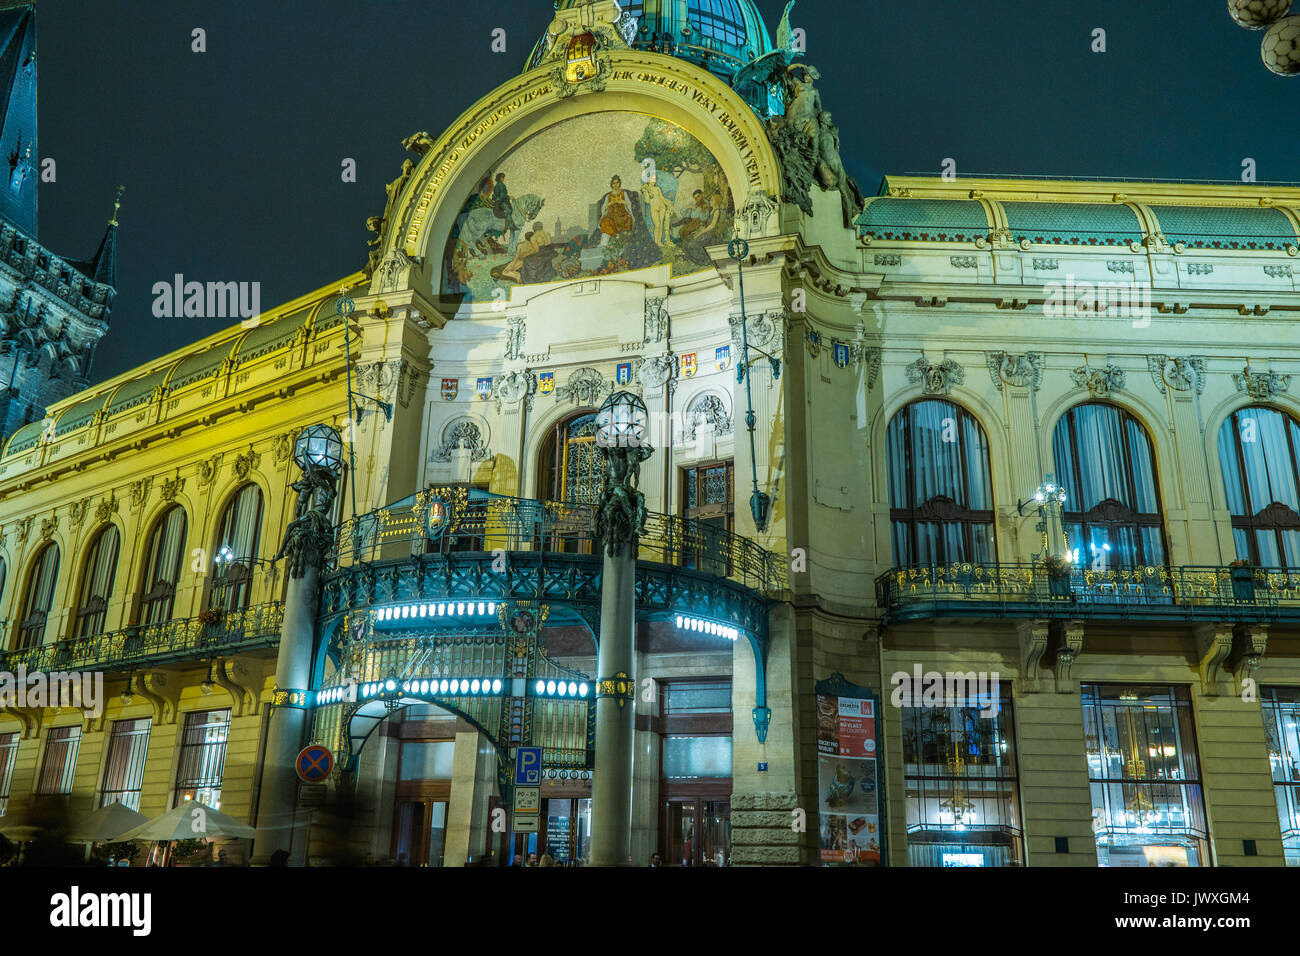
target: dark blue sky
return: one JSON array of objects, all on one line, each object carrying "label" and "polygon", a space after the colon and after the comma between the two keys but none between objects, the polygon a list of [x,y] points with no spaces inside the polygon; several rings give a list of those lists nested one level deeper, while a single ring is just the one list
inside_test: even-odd
[{"label": "dark blue sky", "polygon": [[[118,183],[128,187],[120,217],[119,298],[92,374],[99,381],[220,329],[225,321],[153,318],[151,285],[178,272],[201,281],[260,281],[265,309],[348,274],[366,260],[365,217],[382,213],[385,188],[406,156],[399,142],[416,129],[437,135],[479,97],[516,73],[551,15],[550,0],[367,0],[246,0],[240,3],[185,0],[41,0],[38,6],[40,156],[56,159],[58,180],[39,187],[40,240],[57,253],[77,259],[95,251]],[[983,173],[1236,181],[1245,157],[1256,160],[1260,181],[1300,181],[1300,79],[1271,75],[1259,60],[1260,36],[1232,24],[1222,0],[998,0],[908,0],[798,0],[792,20],[807,31],[807,61],[821,69],[823,101],[839,123],[846,163],[869,194],[883,173],[932,172],[952,156],[959,176]],[[774,32],[783,0],[757,0]],[[342,158],[357,159],[358,182],[340,182]],[[207,30],[207,53],[190,52],[194,27]],[[490,53],[491,32],[507,30],[507,53]],[[1092,30],[1106,29],[1107,53],[1092,53]]]}]

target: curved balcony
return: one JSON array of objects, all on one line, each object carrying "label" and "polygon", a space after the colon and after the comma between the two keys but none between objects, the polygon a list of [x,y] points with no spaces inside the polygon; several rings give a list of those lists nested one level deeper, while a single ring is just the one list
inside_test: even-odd
[{"label": "curved balcony", "polygon": [[0,653],[0,669],[13,673],[22,665],[28,672],[64,670],[122,670],[145,665],[152,666],[277,646],[284,613],[282,603],[271,602],[221,614],[217,620],[205,623],[196,618],[185,618],[154,625],[138,625],[89,637],[62,641]]},{"label": "curved balcony", "polygon": [[[345,522],[337,532],[335,558],[338,565],[379,562],[420,555],[471,552],[529,552],[600,556],[595,537],[595,505],[508,497],[474,489],[437,487]],[[702,521],[652,512],[648,514],[645,533],[640,538],[636,558],[728,579],[760,593],[771,594],[786,588],[786,561],[749,539]]]},{"label": "curved balcony", "polygon": [[876,579],[877,602],[888,622],[956,617],[1076,618],[1161,621],[1226,620],[1249,622],[1300,622],[1300,571],[1292,569],[1197,566],[1097,569],[1075,566],[1066,573],[1051,573],[1040,565],[1023,563],[959,565],[892,569]]}]

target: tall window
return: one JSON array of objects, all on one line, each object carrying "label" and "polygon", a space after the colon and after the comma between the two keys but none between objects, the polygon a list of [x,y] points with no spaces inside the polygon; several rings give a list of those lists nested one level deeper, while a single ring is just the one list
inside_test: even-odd
[{"label": "tall window", "polygon": [[1099,862],[1103,866],[1208,866],[1206,820],[1188,690],[1182,687],[1114,685],[1082,685],[1085,740]]},{"label": "tall window", "polygon": [[1300,866],[1300,687],[1263,687],[1261,700],[1268,750],[1279,817],[1285,861],[1287,866]]},{"label": "tall window", "polygon": [[66,795],[72,793],[75,768],[81,737],[81,726],[53,728],[48,734],[45,753],[36,793],[40,795]]},{"label": "tall window", "polygon": [[1069,494],[1063,515],[1070,546],[1080,551],[1078,563],[1099,568],[1122,566],[1162,566],[1167,559],[1151,441],[1140,423],[1124,410],[1107,404],[1087,404],[1072,408],[1059,420],[1054,433],[1054,452],[1057,474]]},{"label": "tall window", "polygon": [[89,637],[103,633],[108,599],[112,592],[119,549],[119,534],[117,528],[110,524],[100,531],[95,537],[89,551],[83,573],[75,629],[75,637]]},{"label": "tall window", "polygon": [[544,443],[541,459],[541,479],[539,493],[557,501],[597,504],[604,489],[605,470],[603,457],[595,443],[595,413],[583,413],[556,425]]},{"label": "tall window", "polygon": [[6,814],[11,789],[13,772],[17,754],[19,741],[19,733],[10,733],[0,734],[0,818]]},{"label": "tall window", "polygon": [[912,866],[953,867],[1017,866],[1023,862],[1022,829],[1018,814],[1017,775],[1011,700],[1003,697],[996,715],[974,702],[970,706],[900,707],[904,751],[905,807],[910,862]]},{"label": "tall window", "polygon": [[19,649],[43,644],[48,616],[51,609],[60,556],[58,546],[51,541],[44,548],[33,563],[23,604],[23,609],[19,616]]},{"label": "tall window", "polygon": [[1300,424],[1279,411],[1262,407],[1246,407],[1235,412],[1221,427],[1219,435],[1219,457],[1230,511],[1237,558],[1259,566],[1297,568],[1300,561]]},{"label": "tall window", "polygon": [[257,554],[262,512],[262,494],[257,486],[251,483],[244,486],[230,500],[223,511],[218,527],[217,554],[222,560],[214,578],[214,587],[209,606],[229,610],[236,610],[247,606],[249,600],[252,571]]},{"label": "tall window", "polygon": [[150,717],[130,720],[119,720],[114,723],[109,745],[100,806],[105,807],[115,803],[120,803],[132,810],[139,811],[145,763],[151,727]]},{"label": "tall window", "polygon": [[683,475],[682,513],[687,525],[686,531],[696,546],[685,551],[685,566],[724,576],[730,572],[726,553],[727,532],[734,531],[734,468],[732,460],[684,469]]},{"label": "tall window", "polygon": [[993,512],[988,443],[984,431],[972,415],[955,404],[937,399],[914,402],[893,415],[888,429],[887,444],[894,564],[901,567],[949,564],[959,562],[992,562],[995,557]]},{"label": "tall window", "polygon": [[180,577],[187,533],[187,516],[184,508],[178,505],[171,508],[155,523],[147,545],[142,585],[144,589],[140,614],[140,623],[147,625],[166,623],[172,617],[176,590]]},{"label": "tall window", "polygon": [[174,807],[188,800],[198,801],[219,810],[230,719],[230,709],[208,711],[197,711],[186,714],[175,792]]}]

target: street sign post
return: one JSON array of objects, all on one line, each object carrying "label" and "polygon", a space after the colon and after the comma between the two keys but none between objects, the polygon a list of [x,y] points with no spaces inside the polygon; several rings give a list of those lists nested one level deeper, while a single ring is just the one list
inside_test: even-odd
[{"label": "street sign post", "polygon": [[330,750],[320,745],[310,745],[299,752],[295,762],[295,769],[298,776],[304,783],[313,784],[324,783],[333,767],[333,758]]},{"label": "street sign post", "polygon": [[517,787],[535,787],[540,785],[542,766],[542,747],[517,747],[516,752],[515,777],[514,782]]}]

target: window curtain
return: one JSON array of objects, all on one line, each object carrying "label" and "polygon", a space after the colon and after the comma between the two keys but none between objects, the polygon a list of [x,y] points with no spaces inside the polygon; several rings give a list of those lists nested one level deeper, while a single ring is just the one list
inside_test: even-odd
[{"label": "window curtain", "polygon": [[1262,566],[1300,566],[1300,529],[1254,528],[1254,519],[1272,504],[1279,503],[1300,512],[1300,465],[1295,458],[1300,446],[1300,425],[1277,410],[1253,406],[1237,410],[1221,427],[1219,434],[1219,457],[1229,509],[1233,519],[1236,555],[1238,559],[1255,561]]},{"label": "window curtain", "polygon": [[112,590],[119,550],[119,532],[115,526],[110,525],[97,535],[87,560],[78,611],[77,637],[95,636],[102,633],[106,617],[106,605]]},{"label": "window curtain", "polygon": [[[1080,564],[1102,568],[1164,564],[1165,551],[1151,442],[1140,424],[1116,407],[1103,404],[1086,404],[1070,409],[1057,424],[1052,441],[1056,472],[1069,495],[1066,506],[1066,530],[1071,547],[1079,550]],[[1104,501],[1113,500],[1149,521],[1105,524],[1085,523],[1082,518]]]},{"label": "window curtain", "polygon": [[187,529],[187,517],[183,507],[175,506],[156,524],[151,537],[143,582],[146,595],[150,595],[143,608],[142,623],[150,626],[170,621],[173,611],[175,590],[178,583]]},{"label": "window curtain", "polygon": [[59,562],[59,551],[57,545],[50,543],[42,552],[31,575],[23,612],[20,619],[22,629],[19,647],[28,647],[43,643],[48,613],[51,609]]},{"label": "window curtain", "polygon": [[992,511],[992,497],[987,436],[972,415],[948,401],[928,400],[910,404],[891,419],[886,438],[891,510],[913,512],[907,519],[895,515],[891,528],[895,566],[942,564],[959,561],[993,561],[992,524],[965,518],[947,521],[921,520],[915,512],[935,498],[950,498],[958,509],[969,512]]},{"label": "window curtain", "polygon": [[228,547],[233,553],[236,559],[247,562],[256,558],[262,506],[261,490],[255,485],[250,484],[245,486],[227,506],[226,514],[222,523],[222,538],[218,545]]}]

